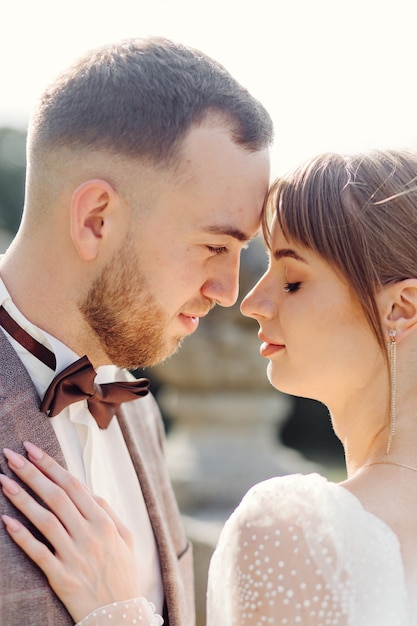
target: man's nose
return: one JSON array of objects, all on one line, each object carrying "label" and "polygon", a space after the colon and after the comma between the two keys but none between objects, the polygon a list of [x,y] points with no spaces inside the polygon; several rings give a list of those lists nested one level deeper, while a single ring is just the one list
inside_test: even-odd
[{"label": "man's nose", "polygon": [[229,263],[226,268],[225,264],[220,268],[216,274],[209,277],[204,284],[201,291],[204,296],[209,299],[224,307],[229,307],[234,305],[237,301],[239,290],[239,278],[240,258],[232,263]]}]

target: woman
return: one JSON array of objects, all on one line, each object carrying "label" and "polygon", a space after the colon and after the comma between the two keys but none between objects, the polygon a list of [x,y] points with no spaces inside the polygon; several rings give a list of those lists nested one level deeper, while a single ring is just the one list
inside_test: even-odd
[{"label": "woman", "polygon": [[[336,155],[322,155],[272,185],[263,226],[271,260],[267,272],[242,303],[242,314],[255,318],[260,326],[261,353],[268,361],[268,378],[282,392],[317,399],[328,406],[335,431],[345,447],[348,479],[340,484],[331,483],[318,475],[278,477],[252,488],[225,526],[210,567],[208,602],[208,625],[258,626],[273,625],[402,626],[417,624],[417,601],[413,592],[417,578],[417,354],[417,155],[401,152],[379,152],[347,158]],[[97,503],[53,461],[29,444],[27,448],[31,463],[10,451],[5,452],[16,474],[39,493],[66,526],[35,503],[23,490],[2,479],[3,490],[55,547],[64,545],[55,556],[11,518],[3,519],[11,536],[46,573],[53,587],[76,620],[87,616],[82,625],[109,623],[107,613],[121,616],[121,603],[94,616],[95,607],[141,594],[139,581],[134,588],[117,588],[110,572],[103,576],[101,593],[81,583],[80,570],[88,581],[101,567],[100,547],[111,537],[113,555],[122,550],[129,567],[135,571],[129,552],[129,536],[102,503]],[[97,522],[101,533],[87,557],[85,544]],[[143,599],[142,625],[158,620]],[[76,589],[77,601],[65,589]]]},{"label": "woman", "polygon": [[417,567],[417,299],[417,154],[378,153],[349,159],[328,154],[313,160],[286,179],[276,181],[268,197],[274,220],[266,234],[270,255],[269,270],[243,302],[241,312],[259,321],[262,355],[269,359],[268,378],[281,391],[322,401],[329,408],[334,429],[345,448],[348,480],[337,486],[316,475],[275,478],[253,488],[227,523],[211,565],[209,593],[209,624],[290,624],[374,626],[417,624],[416,582]]}]

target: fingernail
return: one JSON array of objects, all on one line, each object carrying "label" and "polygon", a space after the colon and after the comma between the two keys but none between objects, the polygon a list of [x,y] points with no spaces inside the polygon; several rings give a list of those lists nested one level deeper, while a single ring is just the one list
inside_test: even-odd
[{"label": "fingernail", "polygon": [[2,515],[1,517],[7,529],[13,532],[15,532],[19,530],[20,529],[20,525],[18,521],[13,518],[12,518],[7,515]]},{"label": "fingernail", "polygon": [[10,495],[15,495],[19,492],[19,488],[16,482],[11,479],[7,476],[3,474],[0,474],[0,482],[2,486],[4,492]]},{"label": "fingernail", "polygon": [[8,461],[10,466],[16,469],[21,469],[25,466],[25,461],[23,457],[19,454],[7,448],[3,448],[3,452]]},{"label": "fingernail", "polygon": [[28,453],[32,459],[36,460],[40,460],[42,459],[44,455],[41,449],[34,445],[33,443],[27,441],[23,443],[23,444]]}]

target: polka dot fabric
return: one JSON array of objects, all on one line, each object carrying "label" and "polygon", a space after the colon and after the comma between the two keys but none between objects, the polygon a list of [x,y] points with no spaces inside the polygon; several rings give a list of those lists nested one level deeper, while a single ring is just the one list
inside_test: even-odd
[{"label": "polka dot fabric", "polygon": [[162,617],[155,613],[155,606],[142,597],[130,600],[111,604],[100,608],[92,612],[82,620],[75,626],[129,626],[133,625],[140,626],[162,626],[163,622]]},{"label": "polka dot fabric", "polygon": [[224,528],[210,566],[208,598],[208,626],[298,626],[408,626],[417,623],[417,615],[413,622],[410,617],[399,542],[393,531],[378,518],[364,510],[360,502],[348,491],[316,474],[307,476],[295,475],[271,479],[254,487],[245,497]]}]

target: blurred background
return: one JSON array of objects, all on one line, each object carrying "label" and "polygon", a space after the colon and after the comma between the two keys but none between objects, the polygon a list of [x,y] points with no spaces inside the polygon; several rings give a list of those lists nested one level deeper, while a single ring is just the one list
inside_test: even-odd
[{"label": "blurred background", "polygon": [[[0,47],[1,71],[0,122],[0,249],[4,251],[18,226],[23,205],[26,131],[29,116],[39,94],[58,72],[89,48],[126,37],[161,35],[201,49],[218,60],[267,107],[275,123],[276,137],[272,153],[272,177],[279,175],[314,154],[327,151],[354,152],[376,148],[417,148],[416,19],[416,0],[341,0],[259,0],[255,3],[242,0],[213,0],[204,3],[197,0],[118,0],[117,4],[99,0],[74,0],[66,4],[43,0],[14,1],[2,4]],[[230,310],[217,309],[201,323],[199,331],[185,342],[180,352],[162,366],[148,372],[167,426],[167,458],[177,496],[196,553],[196,590],[199,625],[204,625],[204,597],[208,562],[223,522],[251,485],[278,473],[318,471],[337,481],[344,478],[342,449],[332,430],[327,410],[317,402],[285,396],[272,389],[265,379],[266,362],[259,355],[257,324],[241,317],[238,304]],[[266,257],[261,242],[256,240],[242,256],[241,295],[248,291],[265,269]]]}]

